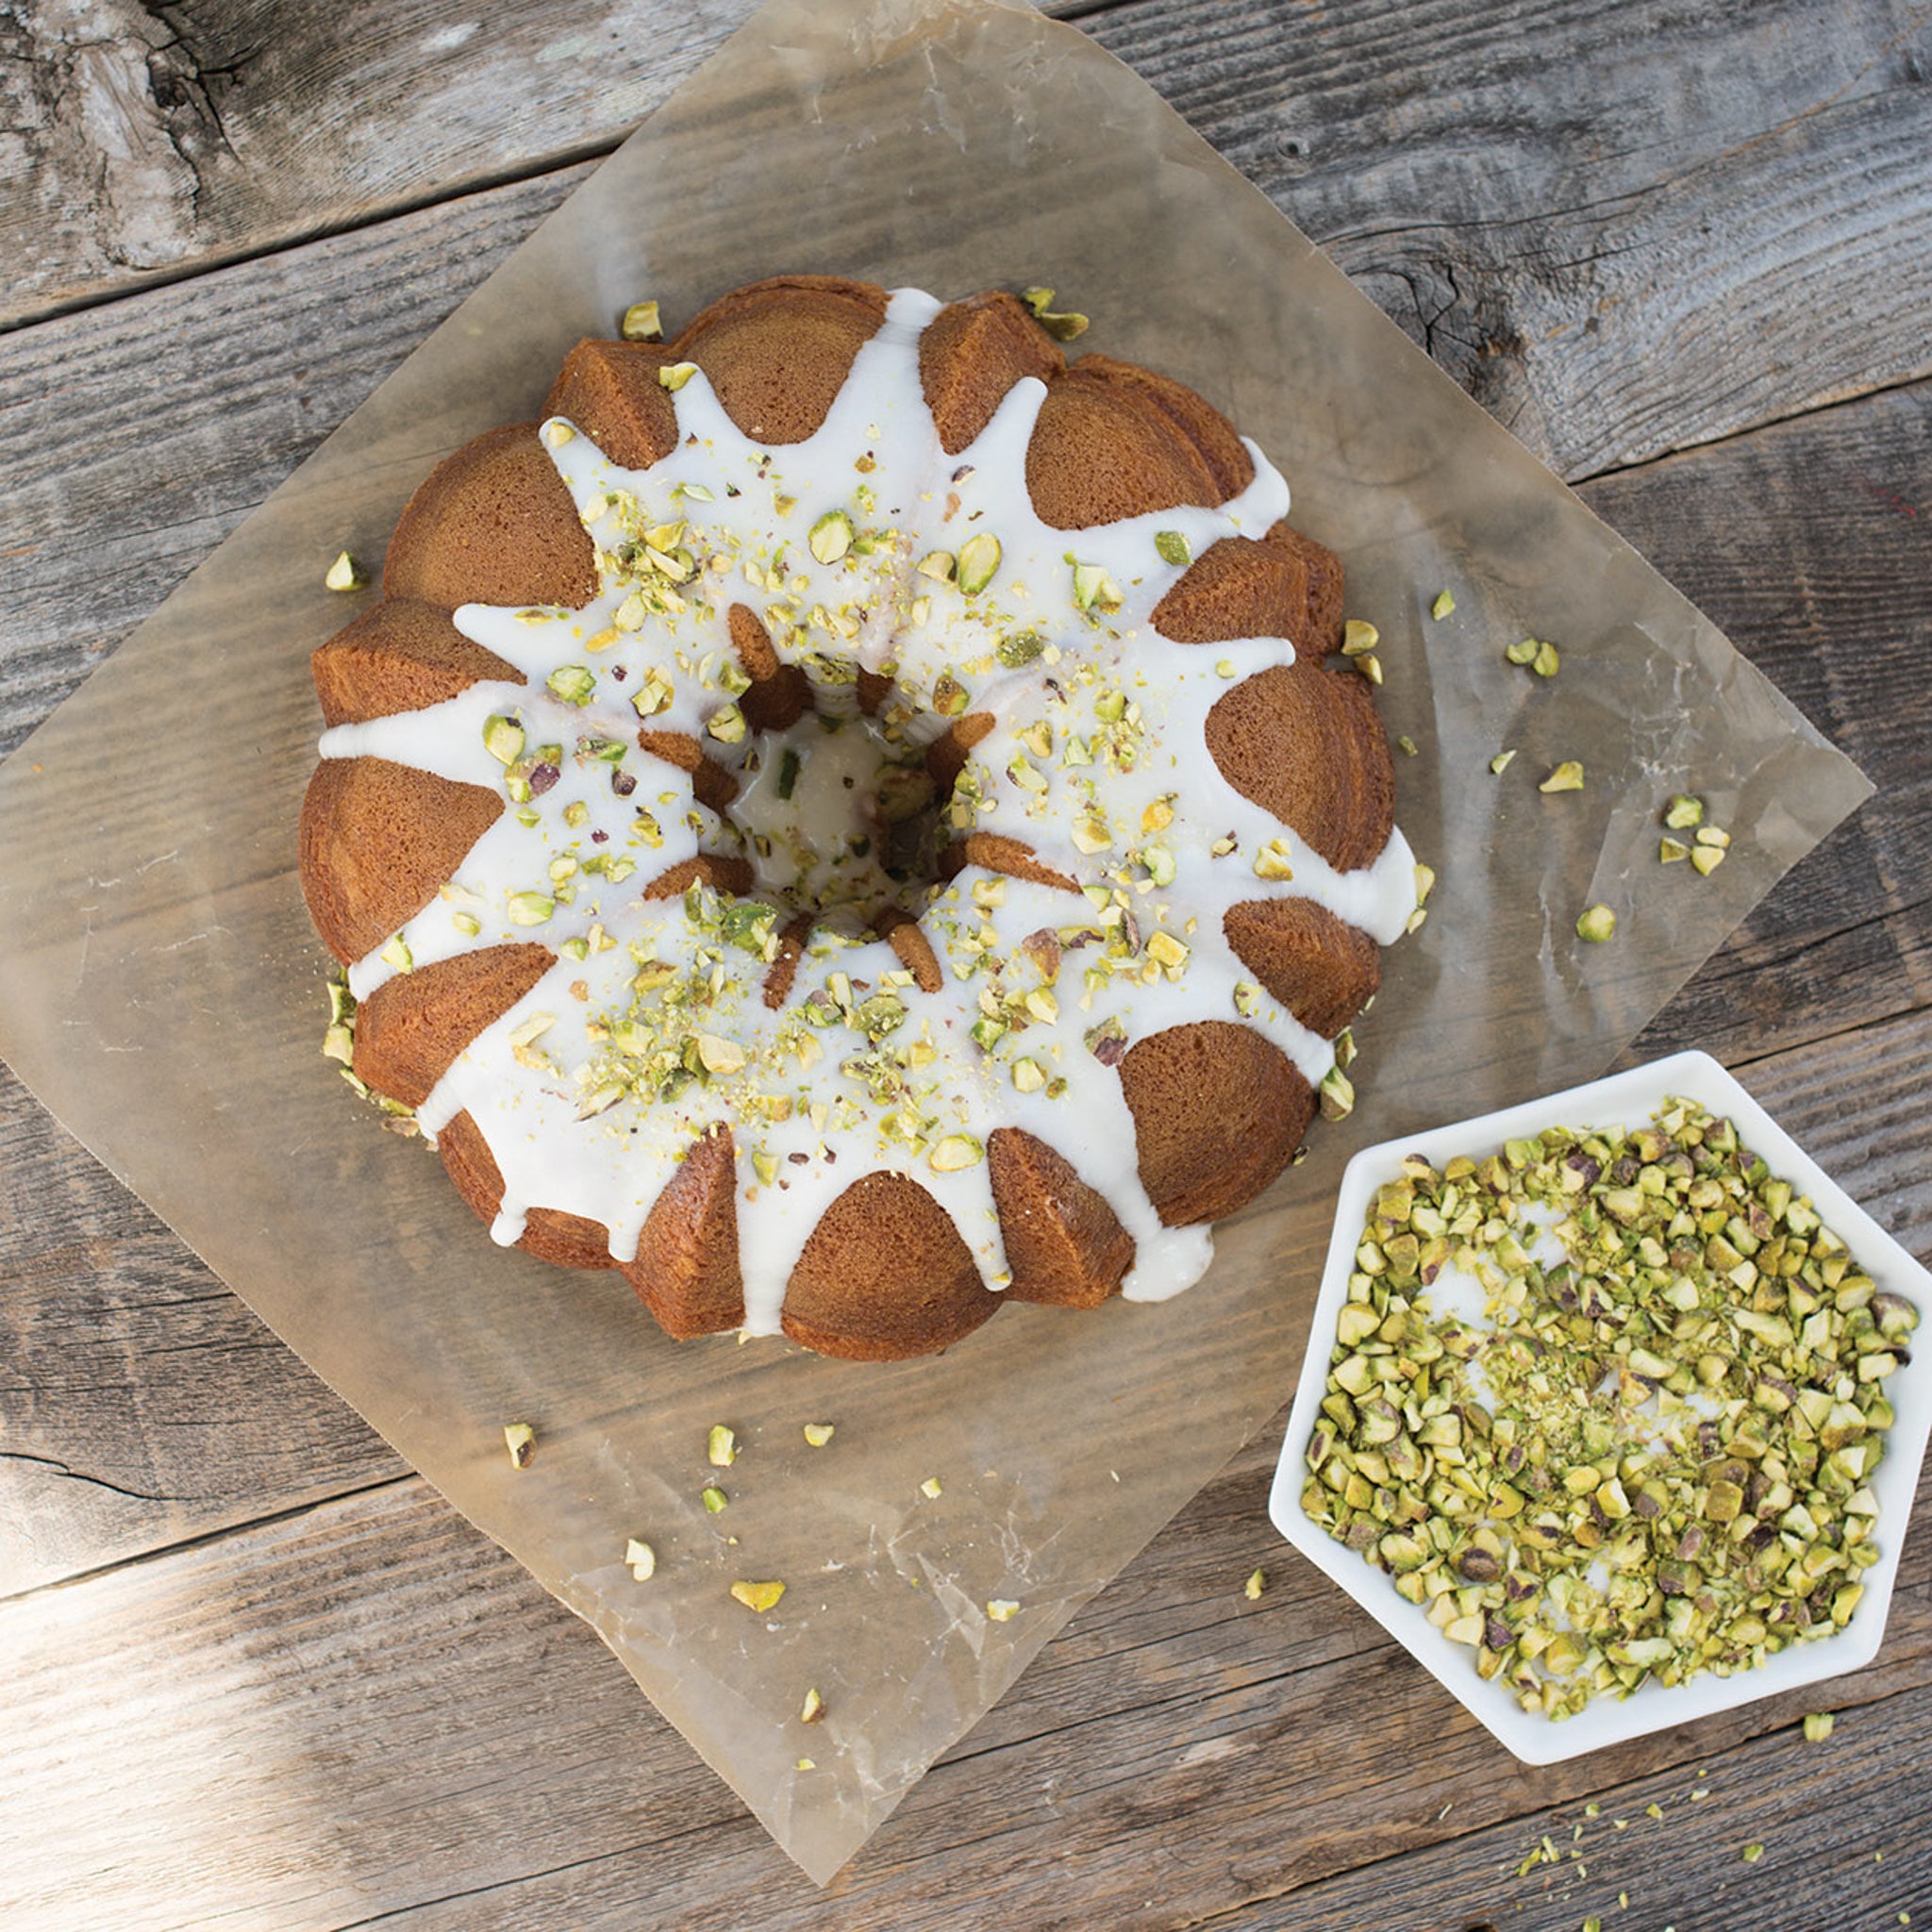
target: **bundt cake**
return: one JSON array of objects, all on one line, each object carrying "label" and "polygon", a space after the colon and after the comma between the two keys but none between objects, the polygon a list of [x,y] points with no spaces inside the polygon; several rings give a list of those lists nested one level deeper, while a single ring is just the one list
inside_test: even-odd
[{"label": "bundt cake", "polygon": [[742,1328],[848,1358],[902,1358],[957,1342],[1009,1298],[1074,1306],[1168,1296],[1203,1274],[1212,1223],[1271,1183],[1302,1142],[1340,1032],[1377,988],[1379,953],[1415,908],[1413,862],[1392,824],[1392,768],[1366,679],[1323,661],[1341,641],[1341,567],[1289,525],[1281,476],[1197,394],[1158,374],[1095,354],[1070,362],[1023,303],[998,292],[952,303],[840,279],[794,275],[737,290],[667,343],[584,341],[568,356],[541,422],[497,428],[441,463],[408,504],[388,548],[380,602],[314,653],[325,732],[302,817],[299,868],[315,924],[355,993],[354,1074],[413,1116],[496,1240],[573,1267],[619,1268],[673,1337]]}]

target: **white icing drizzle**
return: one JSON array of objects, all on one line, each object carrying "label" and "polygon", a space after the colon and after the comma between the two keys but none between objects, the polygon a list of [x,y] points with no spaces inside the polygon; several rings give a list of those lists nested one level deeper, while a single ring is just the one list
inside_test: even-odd
[{"label": "white icing drizzle", "polygon": [[[325,758],[373,756],[510,794],[510,805],[428,908],[350,973],[358,998],[391,976],[478,947],[538,940],[558,954],[541,980],[459,1056],[417,1114],[430,1137],[466,1109],[488,1143],[506,1183],[494,1238],[511,1243],[539,1206],[602,1222],[623,1260],[694,1137],[722,1121],[734,1132],[746,1328],[776,1332],[788,1280],[823,1213],[854,1181],[879,1168],[912,1175],[950,1212],[991,1287],[1009,1280],[984,1149],[997,1128],[1017,1126],[1059,1151],[1110,1204],[1137,1246],[1124,1293],[1159,1300],[1198,1279],[1212,1255],[1207,1227],[1164,1228],[1138,1175],[1135,1131],[1115,1065],[1128,1044],[1196,1020],[1241,1021],[1320,1084],[1334,1052],[1254,982],[1223,932],[1228,909],[1246,901],[1304,895],[1388,944],[1415,908],[1413,859],[1398,833],[1373,866],[1341,874],[1224,779],[1205,744],[1207,713],[1239,680],[1294,658],[1283,639],[1184,646],[1158,636],[1150,614],[1194,558],[1225,535],[1259,535],[1288,510],[1288,488],[1253,443],[1254,480],[1219,508],[1185,507],[1069,533],[1033,514],[1024,469],[1045,386],[1023,379],[967,451],[946,456],[922,396],[917,339],[941,306],[920,291],[899,291],[821,426],[805,443],[763,448],[733,425],[701,371],[675,392],[678,445],[647,473],[622,470],[568,424],[545,425],[544,438],[599,551],[600,591],[583,611],[465,606],[456,624],[531,680],[478,684],[441,706],[325,732]],[[837,908],[887,883],[848,799],[883,762],[917,766],[919,750],[965,712],[991,715],[948,809],[955,837],[974,830],[1016,839],[1083,893],[968,869],[910,905],[944,970],[939,991],[919,991],[891,948]],[[764,893],[825,907],[780,1010],[761,991],[785,912],[702,890],[652,901],[642,889],[700,851],[753,853]],[[805,668],[824,716],[762,741],[744,729],[726,611],[740,602],[759,614],[782,660]],[[690,774],[638,746],[641,729],[693,735],[743,786],[728,823],[693,803]],[[924,558],[970,559],[996,537],[998,566],[972,595]],[[858,718],[858,669],[892,676],[879,719]],[[774,796],[786,748],[797,751],[795,801]]]}]

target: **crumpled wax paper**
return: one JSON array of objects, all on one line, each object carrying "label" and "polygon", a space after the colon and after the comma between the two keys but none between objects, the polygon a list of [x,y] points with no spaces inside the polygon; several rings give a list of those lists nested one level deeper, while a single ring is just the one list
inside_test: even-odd
[{"label": "crumpled wax paper", "polygon": [[[1000,0],[774,0],[553,215],[0,771],[0,1049],[30,1089],[451,1501],[594,1626],[642,1688],[813,1878],[825,1881],[1051,1638],[1291,1392],[1341,1167],[1355,1146],[1596,1074],[1769,889],[1870,789],[1708,625],[1462,393],[1140,80],[1075,31]],[[1385,990],[1358,1028],[1360,1103],[1276,1189],[1223,1229],[1210,1275],[1178,1301],[1080,1314],[1015,1306],[941,1358],[878,1368],[816,1360],[781,1342],[668,1342],[616,1277],[562,1274],[492,1245],[424,1151],[385,1133],[318,1055],[325,965],[294,879],[295,823],[318,730],[306,657],[358,606],[322,591],[320,565],[341,546],[375,558],[407,495],[438,458],[493,424],[534,415],[568,346],[650,293],[673,327],[731,286],[785,270],[843,273],[941,294],[1047,282],[1095,322],[1082,345],[1158,365],[1201,389],[1273,456],[1294,490],[1296,521],[1347,558],[1351,612],[1380,626],[1387,724],[1420,749],[1397,759],[1400,824],[1439,877],[1425,925],[1387,956]],[[1675,789],[1699,791],[1735,842],[1711,878],[1657,864],[1657,811]],[[1556,640],[1563,669],[1544,681],[1503,659],[1521,636]],[[778,1609],[758,1616],[727,1595],[733,1579],[787,1581]],[[1587,790],[1546,800],[1534,783],[1560,758],[1585,760]],[[1620,912],[1615,942],[1584,946],[1573,923],[1596,899]],[[500,1433],[514,1419],[538,1429],[534,1464],[513,1473]],[[724,1421],[743,1445],[730,1471],[706,1467],[706,1429]],[[638,1583],[622,1562],[628,1537],[655,1543],[657,1576]],[[714,1475],[733,1499],[716,1519],[697,1500]],[[824,1723],[797,1723],[804,1687],[823,1692]],[[804,1445],[806,1421],[836,1424],[829,1447]]]}]

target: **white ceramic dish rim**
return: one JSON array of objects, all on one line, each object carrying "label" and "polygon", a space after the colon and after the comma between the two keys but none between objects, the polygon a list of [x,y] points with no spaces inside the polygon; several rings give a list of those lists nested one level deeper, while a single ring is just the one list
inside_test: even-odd
[{"label": "white ceramic dish rim", "polygon": [[1557,1723],[1522,1710],[1504,1686],[1476,1677],[1473,1651],[1443,1639],[1420,1607],[1396,1595],[1386,1574],[1330,1538],[1301,1507],[1305,1446],[1325,1389],[1329,1352],[1372,1194],[1412,1151],[1439,1165],[1458,1153],[1481,1155],[1556,1124],[1597,1127],[1641,1124],[1671,1096],[1688,1097],[1735,1120],[1743,1141],[1813,1205],[1883,1290],[1906,1294],[1932,1316],[1932,1275],[1842,1191],[1715,1059],[1693,1050],[1543,1098],[1366,1148],[1352,1158],[1339,1189],[1334,1230],[1270,1502],[1270,1517],[1287,1541],[1353,1597],[1522,1762],[1547,1765],[1845,1674],[1873,1660],[1882,1642],[1901,1552],[1932,1422],[1932,1358],[1922,1346],[1888,1381],[1896,1420],[1873,1485],[1879,1502],[1880,1558],[1861,1575],[1866,1595],[1847,1630],[1783,1651],[1757,1669],[1721,1678],[1707,1674],[1673,1690],[1649,1682],[1625,1701],[1604,1700]]}]

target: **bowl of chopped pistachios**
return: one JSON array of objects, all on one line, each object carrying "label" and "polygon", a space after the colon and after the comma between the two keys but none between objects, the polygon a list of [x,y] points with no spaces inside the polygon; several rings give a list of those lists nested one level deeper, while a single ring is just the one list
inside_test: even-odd
[{"label": "bowl of chopped pistachios", "polygon": [[1717,1061],[1690,1052],[1526,1105],[1364,1150],[1349,1165],[1270,1507],[1281,1534],[1362,1606],[1522,1761],[1543,1764],[1843,1674],[1877,1655],[1932,1419],[1932,1360],[1914,1360],[1915,1329],[1932,1303],[1932,1276],[1833,1184]]}]

